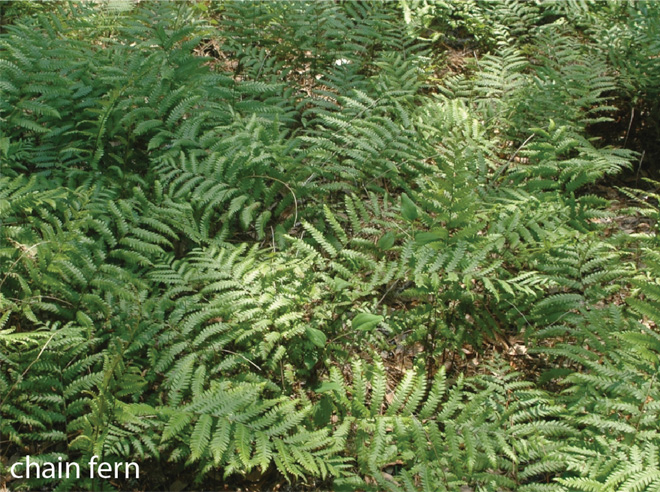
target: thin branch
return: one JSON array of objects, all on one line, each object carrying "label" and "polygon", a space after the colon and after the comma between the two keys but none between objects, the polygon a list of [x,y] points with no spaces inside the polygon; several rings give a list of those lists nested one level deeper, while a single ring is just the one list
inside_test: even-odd
[{"label": "thin branch", "polygon": [[531,141],[534,138],[535,134],[532,134],[523,142],[513,154],[508,161],[504,166],[500,167],[493,177],[491,182],[495,182],[503,172],[505,172],[507,168],[511,165],[515,158],[525,145]]},{"label": "thin branch", "polygon": [[257,369],[257,370],[262,371],[261,367],[256,364],[241,354],[225,349],[221,349],[222,352],[228,353],[242,358]]},{"label": "thin branch", "polygon": [[18,384],[25,376],[31,368],[39,359],[45,350],[48,345],[52,340],[57,333],[56,330],[50,337],[43,346],[34,361],[32,361],[21,375],[14,383],[3,399],[0,403],[0,407],[2,407],[9,396],[11,394]]},{"label": "thin branch", "polygon": [[[11,271],[22,258],[30,253],[31,250],[43,244],[50,242],[51,241],[42,241],[22,250],[23,252],[12,264],[5,275],[0,282],[0,286],[1,288],[5,281],[8,277]],[[21,244],[14,241],[17,244]]]},{"label": "thin branch", "polygon": [[623,148],[625,148],[628,140],[629,135],[633,121],[634,117],[634,108],[632,108],[628,127],[626,133],[625,139],[624,141]]},{"label": "thin branch", "polygon": [[295,194],[289,185],[285,182],[276,178],[270,176],[262,175],[253,175],[249,178],[257,178],[270,179],[274,181],[278,182],[282,184],[289,190],[293,197],[294,201],[294,207],[295,211],[294,220],[294,228],[296,224],[298,217],[298,204],[297,199]]}]

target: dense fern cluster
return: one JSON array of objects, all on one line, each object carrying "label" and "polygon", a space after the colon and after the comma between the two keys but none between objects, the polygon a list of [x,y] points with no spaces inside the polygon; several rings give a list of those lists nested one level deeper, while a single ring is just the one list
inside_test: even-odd
[{"label": "dense fern cluster", "polygon": [[[286,481],[335,490],[506,490],[537,491],[654,490],[659,484],[660,258],[657,251],[658,194],[625,187],[619,191],[636,205],[614,212],[611,201],[596,194],[594,184],[627,168],[644,156],[625,148],[627,135],[606,145],[591,132],[632,106],[657,123],[659,9],[654,3],[403,0],[399,2],[108,2],[16,6],[0,37],[0,484],[12,490],[165,490],[174,479],[191,489],[259,481],[264,488]],[[108,482],[95,477],[14,479],[9,468],[29,455],[33,463],[76,462],[86,472],[91,456],[108,463],[140,462],[140,478]],[[632,234],[611,229],[621,213],[644,218],[646,230]]]}]

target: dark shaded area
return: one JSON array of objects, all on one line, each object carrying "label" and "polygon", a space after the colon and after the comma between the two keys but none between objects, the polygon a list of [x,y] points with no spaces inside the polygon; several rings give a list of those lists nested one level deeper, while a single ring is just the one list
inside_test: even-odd
[{"label": "dark shaded area", "polygon": [[660,128],[660,107],[657,99],[642,100],[636,107],[632,107],[625,101],[613,103],[620,108],[612,117],[614,121],[595,124],[588,128],[589,134],[599,138],[603,145],[609,145],[633,150],[639,154],[639,158],[630,169],[624,169],[620,174],[606,178],[606,184],[643,188],[656,188],[641,178],[660,180]]}]

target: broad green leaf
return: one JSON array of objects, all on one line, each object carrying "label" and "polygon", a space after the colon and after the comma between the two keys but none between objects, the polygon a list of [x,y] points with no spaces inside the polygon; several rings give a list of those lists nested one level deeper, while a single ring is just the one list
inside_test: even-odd
[{"label": "broad green leaf", "polygon": [[448,238],[448,233],[446,229],[441,228],[437,228],[433,230],[428,232],[420,232],[415,235],[415,243],[420,246],[433,242],[445,240]]},{"label": "broad green leaf", "polygon": [[419,216],[418,211],[416,206],[413,202],[407,195],[408,194],[403,193],[401,197],[401,212],[403,217],[408,221],[414,221]]},{"label": "broad green leaf", "polygon": [[394,244],[395,240],[395,234],[391,231],[389,231],[381,237],[377,243],[378,248],[382,250],[387,250],[391,248]]},{"label": "broad green leaf", "polygon": [[356,315],[352,322],[352,328],[355,329],[365,331],[370,329],[374,327],[384,319],[383,316],[366,313],[361,313]]},{"label": "broad green leaf", "polygon": [[325,346],[327,339],[326,335],[322,331],[315,328],[307,327],[306,332],[309,339],[314,345],[321,348]]},{"label": "broad green leaf", "polygon": [[331,381],[324,381],[316,390],[317,393],[325,393],[335,391],[341,391],[341,388],[337,382]]},{"label": "broad green leaf", "polygon": [[350,283],[344,280],[339,277],[335,277],[334,279],[335,289],[339,291],[344,289],[349,286],[350,286]]}]

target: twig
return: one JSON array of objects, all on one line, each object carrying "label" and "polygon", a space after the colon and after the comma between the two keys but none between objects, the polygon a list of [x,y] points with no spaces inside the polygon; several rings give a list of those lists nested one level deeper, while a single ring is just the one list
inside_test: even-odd
[{"label": "twig", "polygon": [[249,178],[257,178],[270,179],[274,181],[278,182],[284,185],[291,193],[293,197],[294,201],[294,212],[295,210],[294,218],[294,222],[293,226],[295,227],[298,217],[298,204],[297,199],[295,194],[289,185],[285,182],[276,178],[270,176],[264,175],[253,175]]},{"label": "twig", "polygon": [[31,368],[39,359],[57,332],[58,331],[54,332],[43,346],[34,361],[32,361],[21,375],[14,383],[3,399],[0,403],[0,407],[2,407],[9,396],[11,394],[18,384],[25,376]]},{"label": "twig", "polygon": [[638,186],[639,174],[640,174],[642,162],[644,158],[645,154],[645,150],[643,150],[640,159],[636,175],[635,185],[636,189]]},{"label": "twig", "polygon": [[385,298],[394,287],[398,284],[399,280],[396,280],[386,291],[377,303],[374,309],[378,307]]},{"label": "twig", "polygon": [[[31,301],[38,298],[39,299],[33,302],[38,302],[42,299],[49,299],[61,302],[70,306],[73,306],[73,304],[63,299],[51,296],[39,295],[37,296],[33,296],[27,299]],[[23,299],[11,297],[6,298],[12,301],[19,302],[23,300]]]},{"label": "twig", "polygon": [[225,349],[221,349],[221,351],[227,353],[238,356],[242,358],[250,364],[260,371],[262,371],[261,367],[256,364],[241,354]]},{"label": "twig", "polygon": [[533,327],[524,314],[518,309],[516,305],[509,301],[505,299],[505,303],[506,302],[512,306],[522,317],[531,329]]},{"label": "twig", "polygon": [[499,177],[510,165],[523,147],[528,143],[534,138],[535,134],[532,134],[522,143],[510,158],[507,163],[498,170],[492,178],[491,182],[495,182]]},{"label": "twig", "polygon": [[623,148],[625,148],[627,143],[633,120],[634,116],[634,108],[632,108],[629,123],[626,134],[623,146]]},{"label": "twig", "polygon": [[[27,248],[23,249],[23,253],[14,261],[5,275],[0,282],[0,286],[1,288],[5,281],[8,277],[11,271],[16,265],[24,256],[28,255],[32,249],[51,241],[42,241],[31,246]],[[14,241],[14,243],[19,244]]]}]

